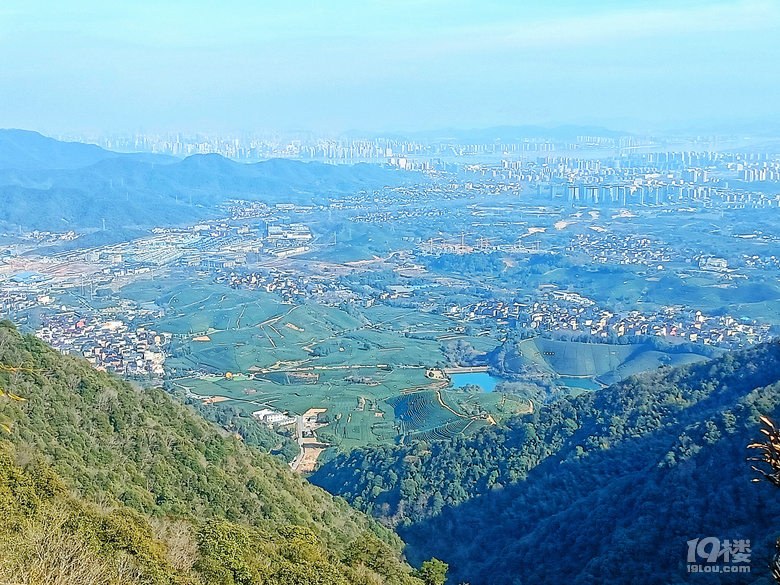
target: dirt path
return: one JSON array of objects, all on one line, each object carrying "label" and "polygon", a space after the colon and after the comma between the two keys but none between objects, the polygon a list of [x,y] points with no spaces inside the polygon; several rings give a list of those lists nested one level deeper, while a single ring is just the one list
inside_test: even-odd
[{"label": "dirt path", "polygon": [[437,389],[437,397],[442,407],[443,407],[451,412],[457,416],[463,418],[472,418],[457,412],[449,406],[445,404],[441,396],[441,392]]}]

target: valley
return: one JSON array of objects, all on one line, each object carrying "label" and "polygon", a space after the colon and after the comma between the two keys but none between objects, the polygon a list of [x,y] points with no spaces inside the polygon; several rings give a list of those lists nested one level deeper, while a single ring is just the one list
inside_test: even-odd
[{"label": "valley", "polygon": [[[167,161],[135,187],[143,195],[163,171],[184,190],[165,204],[192,206],[202,186],[217,181],[232,186],[199,210],[199,223],[63,234],[47,231],[3,235],[1,312],[63,352],[84,355],[95,367],[147,384],[159,385],[230,429],[263,423],[326,460],[357,447],[467,436],[554,400],[594,391],[635,374],[665,366],[693,363],[773,338],[780,322],[778,268],[761,250],[773,241],[764,212],[691,203],[655,208],[549,203],[545,194],[512,178],[475,181],[464,170],[445,181],[430,174],[359,170],[354,178],[370,188],[346,193],[326,190],[306,201],[284,195],[273,172],[294,183],[293,167],[328,178],[336,171],[294,162],[269,162],[261,172],[212,157]],[[486,386],[459,380],[458,367],[487,370]],[[252,200],[230,198],[251,184],[256,194]],[[349,171],[338,170],[339,190],[349,183]],[[728,242],[729,258],[714,255]],[[289,446],[284,457],[291,461],[296,451]],[[712,223],[728,215],[729,226]]]},{"label": "valley", "polygon": [[[134,180],[140,201],[165,177],[165,211],[146,225],[84,227],[62,232],[8,225],[0,237],[0,314],[64,354],[153,392],[146,398],[206,419],[241,446],[269,453],[279,472],[303,475],[377,520],[372,532],[387,540],[390,528],[404,537],[404,553],[416,567],[432,556],[449,564],[454,579],[503,585],[507,575],[588,583],[611,578],[608,553],[586,549],[593,563],[529,570],[526,539],[535,538],[550,559],[564,553],[548,538],[550,518],[599,510],[612,524],[587,521],[603,541],[622,541],[610,528],[620,522],[603,504],[635,476],[649,490],[662,489],[698,511],[700,502],[686,495],[684,475],[691,466],[714,468],[716,453],[730,453],[722,478],[739,498],[748,498],[746,474],[733,456],[756,432],[757,413],[776,413],[774,337],[780,329],[780,266],[772,252],[777,239],[775,211],[707,201],[616,206],[600,201],[550,201],[550,194],[512,176],[476,179],[467,167],[448,174],[339,168],[332,189],[333,170],[291,161],[249,169],[210,157],[157,162]],[[79,489],[147,513],[188,513],[165,468],[145,468],[146,478],[116,480],[96,470],[97,483],[71,470],[80,468],[78,452],[59,452],[55,472],[79,481]],[[53,431],[38,419],[41,401],[19,373],[8,372],[0,413],[8,438],[25,446],[32,422],[59,441],[74,434],[69,426]],[[221,489],[232,504],[223,512],[242,523],[259,521],[243,495],[208,481],[194,500],[202,513]],[[296,173],[318,175],[322,189],[306,197],[288,195],[308,180]],[[735,526],[742,517],[731,509],[718,521],[703,515],[713,532]],[[404,568],[377,567],[386,582],[414,582]],[[674,520],[658,516],[684,542],[687,515],[679,509]],[[117,441],[141,429],[111,413]],[[126,166],[152,162],[106,160],[118,171],[108,182],[122,184]],[[766,556],[768,524],[752,537],[759,555]],[[200,449],[208,461],[226,449],[209,440]],[[431,535],[472,533],[473,545]],[[264,522],[266,539],[288,518]],[[96,398],[99,408],[111,408],[113,391]],[[267,553],[284,566],[284,543]],[[634,519],[623,531],[642,525],[658,533],[659,526]],[[675,572],[664,564],[657,577],[663,583]],[[493,546],[502,552],[482,559],[482,549]],[[337,547],[323,531],[318,546]],[[759,503],[777,517],[766,493]],[[63,171],[38,171],[65,182]],[[179,470],[183,482],[203,477]],[[229,478],[233,472],[212,470],[203,473]],[[351,561],[332,569],[349,575]],[[190,541],[204,525],[188,527]],[[9,369],[20,360],[9,353]]]},{"label": "valley", "polygon": [[780,585],[780,59],[780,0],[517,2],[75,2],[28,2],[0,8],[0,510],[0,585]]}]

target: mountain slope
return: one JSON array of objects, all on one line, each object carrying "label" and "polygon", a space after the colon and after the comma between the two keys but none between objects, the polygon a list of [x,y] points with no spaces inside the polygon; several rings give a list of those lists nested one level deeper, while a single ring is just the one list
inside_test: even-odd
[{"label": "mountain slope", "polygon": [[138,160],[128,155],[101,159],[90,165],[73,169],[20,169],[0,170],[0,222],[37,229],[57,230],[101,227],[104,218],[109,229],[126,226],[177,225],[219,215],[216,207],[232,199],[260,201],[267,203],[327,204],[330,198],[401,183],[414,175],[366,164],[348,166],[286,160],[272,160],[251,164],[236,163],[215,154],[193,156],[171,164],[158,164],[152,161]]},{"label": "mountain slope", "polygon": [[665,347],[661,344],[650,341],[630,344],[591,343],[548,339],[541,336],[517,341],[507,341],[486,356],[486,361],[500,377],[525,377],[527,371],[578,377],[593,377],[601,383],[610,384],[635,374],[666,365],[679,365],[707,360],[706,354],[714,355],[718,351],[710,348],[702,349],[687,345]]},{"label": "mountain slope", "polygon": [[[119,546],[131,568],[146,567],[135,582],[193,582],[248,583],[264,575],[269,583],[317,582],[302,576],[316,569],[325,583],[361,583],[365,582],[416,583],[398,557],[399,539],[341,501],[308,484],[272,457],[246,447],[234,437],[226,437],[190,409],[173,401],[163,391],[136,389],[114,377],[92,370],[84,360],[58,354],[31,336],[21,336],[8,321],[0,322],[0,431],[7,437],[0,446],[0,508],[28,521],[6,524],[9,545],[0,550],[0,570],[33,554],[40,531],[52,524],[56,536],[89,544],[71,551],[99,564]],[[188,568],[174,570],[173,549],[162,541],[178,530],[175,519],[183,523],[181,542],[192,560]],[[365,550],[375,551],[379,560],[372,566]],[[147,549],[156,551],[152,560],[137,555]],[[101,565],[111,576],[122,567]],[[130,537],[138,539],[138,546],[125,542]]]},{"label": "mountain slope", "polygon": [[112,158],[130,158],[155,160],[160,163],[171,162],[177,159],[163,155],[131,154],[122,154],[106,150],[96,145],[61,141],[41,135],[37,132],[15,129],[0,129],[0,169],[34,170],[53,169],[75,169],[94,164],[99,161]]},{"label": "mountain slope", "polygon": [[699,364],[661,369],[623,381],[604,390],[551,404],[530,415],[512,420],[507,428],[486,430],[473,438],[376,450],[357,451],[330,462],[311,479],[390,523],[399,524],[410,557],[434,555],[454,565],[454,578],[475,584],[536,583],[598,583],[620,581],[628,575],[644,583],[687,582],[685,543],[694,538],[750,539],[754,546],[753,577],[759,583],[780,527],[780,495],[769,483],[750,483],[754,474],[745,462],[748,443],[758,438],[758,415],[780,416],[780,345],[771,343]]},{"label": "mountain slope", "polygon": [[150,518],[122,504],[99,506],[70,494],[60,479],[40,457],[25,462],[25,454],[0,440],[0,510],[4,514],[0,527],[0,580],[5,583],[60,585],[231,585],[261,583],[271,585],[313,584],[332,585],[364,585],[375,584],[422,585],[398,559],[394,550],[371,534],[362,534],[341,551],[325,547],[310,528],[287,525],[270,531],[223,520],[213,519],[198,526],[181,520]]}]

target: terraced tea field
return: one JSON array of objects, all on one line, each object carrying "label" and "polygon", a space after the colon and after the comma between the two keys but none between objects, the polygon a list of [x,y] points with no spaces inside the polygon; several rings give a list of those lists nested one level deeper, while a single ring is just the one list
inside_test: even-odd
[{"label": "terraced tea field", "polygon": [[[264,407],[296,415],[313,408],[326,409],[322,418],[330,422],[317,433],[320,438],[346,449],[365,444],[393,442],[412,436],[427,438],[450,436],[480,426],[473,416],[457,415],[443,406],[436,397],[446,382],[426,378],[426,368],[442,362],[441,339],[451,339],[457,323],[445,317],[385,306],[369,307],[353,315],[334,307],[283,304],[277,296],[261,291],[236,290],[220,285],[196,280],[174,283],[166,288],[150,286],[133,291],[144,303],[152,300],[167,313],[155,327],[174,336],[165,365],[170,385],[200,397],[216,397],[247,414]],[[400,417],[388,401],[433,395],[430,412],[415,419]],[[494,410],[497,402],[487,395],[473,399]],[[474,345],[489,348],[484,339],[473,338]],[[448,407],[457,411],[457,400]]]}]

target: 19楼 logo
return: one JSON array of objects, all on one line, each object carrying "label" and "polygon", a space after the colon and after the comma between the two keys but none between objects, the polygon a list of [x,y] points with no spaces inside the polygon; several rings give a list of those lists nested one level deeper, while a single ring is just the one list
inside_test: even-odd
[{"label": "19\u697c logo", "polygon": [[721,540],[715,537],[700,538],[687,541],[687,568],[688,572],[719,573],[741,573],[750,572],[750,557],[751,553],[750,540]]}]

